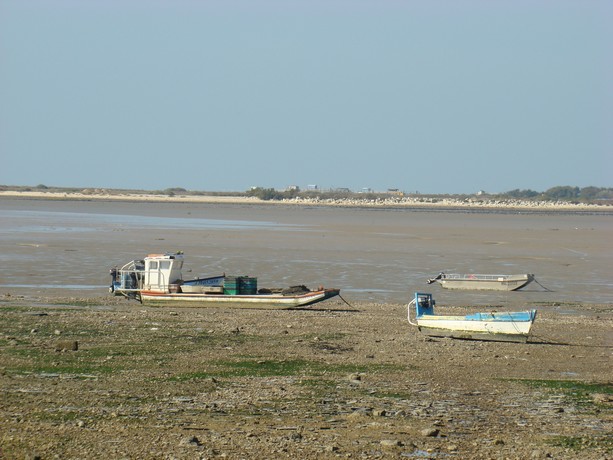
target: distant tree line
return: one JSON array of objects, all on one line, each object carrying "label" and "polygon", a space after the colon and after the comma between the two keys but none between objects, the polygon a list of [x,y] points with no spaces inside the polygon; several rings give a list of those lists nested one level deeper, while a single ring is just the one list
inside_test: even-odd
[{"label": "distant tree line", "polygon": [[582,188],[570,186],[555,186],[543,192],[537,192],[533,190],[523,190],[517,189],[498,195],[503,198],[549,200],[573,201],[582,202],[588,202],[613,199],[613,188],[604,188],[591,186]]},{"label": "distant tree line", "polygon": [[375,192],[363,193],[354,192],[347,190],[329,190],[331,191],[315,190],[301,191],[297,189],[292,189],[281,191],[270,188],[254,187],[244,193],[248,196],[256,197],[263,200],[277,200],[290,199],[298,197],[306,198],[333,199],[355,198],[358,197],[364,200],[372,200],[389,197],[389,193],[373,193]]},{"label": "distant tree line", "polygon": [[259,199],[268,201],[271,200],[280,200],[293,198],[299,195],[300,192],[297,190],[291,189],[293,190],[279,191],[272,188],[253,187],[245,192],[247,196],[260,198]]},{"label": "distant tree line", "polygon": [[[526,189],[517,189],[495,195],[481,194],[482,198],[494,197],[498,199],[516,199],[542,201],[597,202],[595,201],[613,200],[613,188],[603,188],[590,186],[584,188],[569,186],[555,186],[543,192]],[[297,197],[310,198],[317,197],[321,199],[336,199],[351,198],[367,200],[372,200],[389,198],[389,193],[378,193],[374,192],[362,193],[344,190],[316,191],[300,191],[296,189],[281,191],[270,188],[254,187],[244,193],[248,196],[252,196],[267,201],[289,199]],[[415,194],[421,196],[434,198],[439,197],[467,198],[474,195],[423,195]],[[414,194],[406,194],[410,197]]]}]

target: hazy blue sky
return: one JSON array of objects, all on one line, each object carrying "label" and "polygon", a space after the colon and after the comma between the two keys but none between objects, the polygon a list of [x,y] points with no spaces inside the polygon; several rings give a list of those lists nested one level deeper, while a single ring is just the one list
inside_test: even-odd
[{"label": "hazy blue sky", "polygon": [[583,0],[473,1],[451,0],[213,0],[209,1],[65,0],[0,0],[0,184],[123,188],[243,191],[254,185],[282,189],[289,185],[382,190],[390,188],[427,193],[505,192],[516,188],[542,191],[557,185],[613,187],[613,0]]}]

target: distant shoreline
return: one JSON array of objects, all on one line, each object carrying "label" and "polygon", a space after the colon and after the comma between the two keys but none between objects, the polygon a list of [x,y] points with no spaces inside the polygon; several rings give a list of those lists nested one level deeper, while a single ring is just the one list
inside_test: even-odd
[{"label": "distant shoreline", "polygon": [[598,212],[609,213],[613,212],[613,206],[590,204],[578,204],[559,201],[499,200],[458,199],[452,198],[422,198],[393,196],[383,199],[367,199],[345,198],[336,199],[304,198],[297,198],[278,200],[263,200],[256,197],[212,195],[174,195],[147,193],[126,193],[90,192],[12,191],[0,191],[0,197],[23,199],[35,199],[65,201],[105,201],[138,202],[195,203],[220,204],[242,204],[312,206],[351,207],[364,208],[412,208],[435,209],[480,210],[515,210],[553,212],[559,211],[568,212]]}]

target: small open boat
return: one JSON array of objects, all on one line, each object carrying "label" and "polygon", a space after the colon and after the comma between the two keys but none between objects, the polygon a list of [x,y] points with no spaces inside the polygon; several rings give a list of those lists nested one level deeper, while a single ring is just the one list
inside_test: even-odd
[{"label": "small open boat", "polygon": [[110,270],[112,280],[109,291],[116,295],[123,295],[143,301],[152,301],[176,303],[181,302],[193,302],[257,308],[259,307],[290,308],[304,307],[339,295],[340,289],[326,289],[321,287],[313,291],[302,285],[281,289],[257,288],[257,278],[248,276],[228,276],[224,275],[184,280],[181,271],[184,260],[182,251],[177,253],[151,254],[141,260],[132,260],[121,267]]},{"label": "small open boat", "polygon": [[451,289],[482,290],[513,291],[522,288],[534,280],[534,274],[499,275],[495,274],[449,274],[441,273],[434,278],[428,279],[428,285],[437,282],[444,288]]},{"label": "small open boat", "polygon": [[[476,340],[515,342],[526,343],[531,329],[536,317],[536,310],[520,312],[498,312],[476,313],[463,316],[451,316],[435,315],[434,310],[435,301],[430,294],[416,292],[415,297],[408,305],[408,322],[417,327],[423,333],[429,336]],[[415,308],[415,319],[411,320],[411,308]]]}]

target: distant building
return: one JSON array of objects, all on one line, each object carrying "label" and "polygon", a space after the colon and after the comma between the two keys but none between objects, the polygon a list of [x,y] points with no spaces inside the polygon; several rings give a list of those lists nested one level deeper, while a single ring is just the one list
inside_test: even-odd
[{"label": "distant building", "polygon": [[318,185],[314,184],[310,185],[307,185],[307,190],[313,191],[317,191],[318,189]]},{"label": "distant building", "polygon": [[300,190],[299,186],[295,185],[291,185],[286,188],[286,191],[291,191],[300,192]]}]

